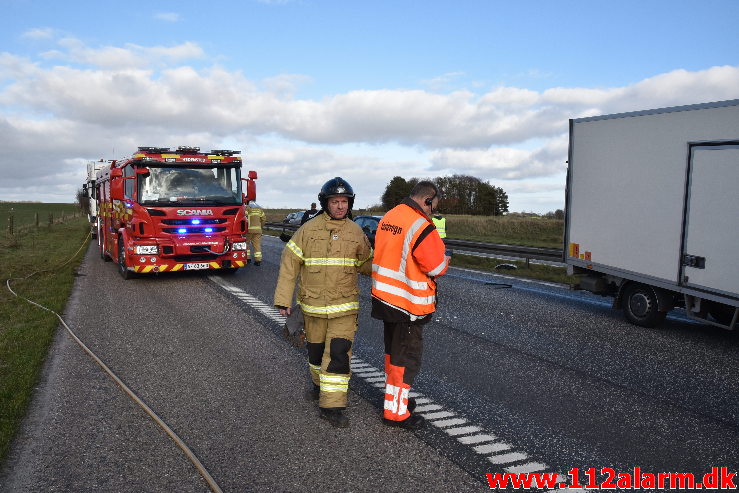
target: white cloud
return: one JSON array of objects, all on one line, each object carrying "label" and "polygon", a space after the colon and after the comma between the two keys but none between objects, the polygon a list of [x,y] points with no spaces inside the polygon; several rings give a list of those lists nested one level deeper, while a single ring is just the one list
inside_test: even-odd
[{"label": "white cloud", "polygon": [[66,37],[59,40],[58,44],[61,49],[49,50],[41,55],[43,59],[86,65],[97,68],[110,70],[132,68],[137,68],[160,65],[168,65],[189,60],[196,60],[204,57],[204,52],[198,44],[193,42],[185,42],[178,45],[166,47],[162,46],[147,47],[127,42],[124,47],[106,46],[95,48],[90,48],[77,38]]},{"label": "white cloud", "polygon": [[154,18],[160,20],[173,23],[178,22],[182,20],[182,16],[178,13],[168,12],[162,12],[154,14]]},{"label": "white cloud", "polygon": [[[295,88],[313,81],[301,74],[278,74],[262,81],[251,81],[239,72],[216,66],[197,68],[189,63],[208,58],[199,44],[187,42],[172,46],[147,46],[135,45],[91,47],[74,38],[63,38],[55,49],[34,60],[0,52],[0,143],[4,151],[0,158],[1,173],[0,200],[27,186],[30,194],[53,183],[46,177],[55,175],[64,160],[108,158],[130,153],[139,145],[195,145],[220,147],[220,142],[256,143],[248,155],[261,175],[260,190],[276,205],[304,204],[312,199],[321,183],[336,174],[352,173],[373,196],[366,204],[377,202],[389,178],[395,175],[432,177],[442,173],[468,173],[486,180],[503,180],[512,185],[563,175],[567,151],[568,118],[728,99],[739,98],[739,66],[721,66],[699,71],[674,70],[621,88],[553,88],[541,91],[506,86],[494,87],[480,93],[465,89],[445,94],[410,89],[352,90],[322,99],[295,99]],[[408,149],[402,161],[381,149]],[[18,167],[17,162],[33,162],[33,167]],[[340,146],[349,146],[351,150],[338,152]]]},{"label": "white cloud", "polygon": [[484,180],[495,179],[513,180],[542,177],[556,175],[566,170],[567,142],[567,137],[564,135],[556,139],[549,140],[545,145],[534,150],[530,150],[510,147],[493,147],[486,149],[443,149],[433,153],[431,159],[432,169],[457,174],[470,174]]},{"label": "white cloud", "polygon": [[22,36],[23,38],[36,40],[51,39],[55,36],[55,30],[52,28],[33,28],[23,33]]}]

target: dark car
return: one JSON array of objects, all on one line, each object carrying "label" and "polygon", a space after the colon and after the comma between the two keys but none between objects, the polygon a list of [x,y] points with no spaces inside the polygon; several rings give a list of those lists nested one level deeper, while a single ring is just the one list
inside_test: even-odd
[{"label": "dark car", "polygon": [[293,212],[288,214],[283,220],[282,222],[286,224],[288,224],[299,225],[301,221],[304,211],[296,211],[298,212]]},{"label": "dark car", "polygon": [[372,246],[374,247],[376,231],[378,227],[379,222],[382,218],[382,216],[357,216],[352,219],[360,226],[367,236]]}]

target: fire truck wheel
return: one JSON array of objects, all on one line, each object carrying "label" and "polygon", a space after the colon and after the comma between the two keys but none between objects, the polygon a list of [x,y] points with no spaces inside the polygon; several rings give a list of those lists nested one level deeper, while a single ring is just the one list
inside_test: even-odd
[{"label": "fire truck wheel", "polygon": [[118,247],[118,262],[119,272],[124,280],[130,279],[135,276],[131,271],[127,269],[126,263],[125,248],[123,239],[119,236]]}]

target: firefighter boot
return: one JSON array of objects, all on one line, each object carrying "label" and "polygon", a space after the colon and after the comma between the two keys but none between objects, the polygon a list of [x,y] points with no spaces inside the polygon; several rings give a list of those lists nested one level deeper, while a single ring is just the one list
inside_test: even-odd
[{"label": "firefighter boot", "polygon": [[305,391],[304,395],[304,399],[307,401],[317,401],[319,400],[320,392],[320,386],[313,384],[312,384],[311,388]]},{"label": "firefighter boot", "polygon": [[333,427],[340,428],[347,428],[349,425],[349,421],[347,417],[343,414],[343,409],[339,408],[320,408],[319,418],[329,421],[329,422]]},{"label": "firefighter boot", "polygon": [[426,422],[424,417],[416,414],[412,414],[404,420],[400,421],[396,421],[383,418],[383,423],[388,426],[398,427],[410,431],[415,431],[420,429],[424,427]]},{"label": "firefighter boot", "polygon": [[415,410],[417,403],[416,404],[416,399],[412,397],[409,397],[408,400],[407,408],[410,413],[413,413],[414,409]]}]

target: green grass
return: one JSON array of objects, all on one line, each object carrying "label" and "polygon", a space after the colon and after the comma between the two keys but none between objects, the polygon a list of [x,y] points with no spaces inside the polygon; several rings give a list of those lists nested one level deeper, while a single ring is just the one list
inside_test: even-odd
[{"label": "green grass", "polygon": [[[71,293],[77,267],[83,257],[84,249],[75,255],[90,231],[86,216],[71,217],[74,211],[69,204],[16,204],[0,203],[0,217],[7,217],[7,212],[13,208],[17,218],[24,218],[24,227],[16,230],[16,234],[10,235],[5,227],[0,233],[0,358],[0,463],[5,457],[16,430],[25,412],[59,320],[51,313],[40,309],[13,295],[7,288],[6,281],[11,278],[24,278],[34,272],[46,270],[27,279],[12,280],[10,286],[19,295],[33,300],[61,314]],[[58,212],[65,211],[66,220],[49,226],[48,219],[37,228],[33,225],[35,208],[42,217],[52,211]],[[59,266],[74,256],[72,262]]]},{"label": "green grass", "polygon": [[82,214],[77,204],[69,203],[36,203],[32,202],[24,203],[0,202],[0,219],[3,233],[7,234],[11,215],[15,232],[22,231],[30,227],[35,227],[37,219],[39,226],[49,225],[50,215],[55,222],[75,216],[80,217]]},{"label": "green grass", "polygon": [[[447,222],[447,234],[449,238],[455,239],[550,248],[562,248],[563,242],[564,221],[540,217],[502,216],[495,217],[491,216],[445,215]],[[281,222],[287,214],[297,209],[266,209],[267,222]],[[354,210],[353,215],[382,215],[382,211],[374,211]]]},{"label": "green grass", "polygon": [[[565,267],[560,267],[531,263],[527,266],[525,261],[515,261],[459,254],[454,254],[452,258],[452,266],[492,272],[500,274],[533,279],[564,284],[573,284],[576,282],[575,278],[567,275]],[[517,269],[496,269],[495,267],[502,264],[515,265]]]},{"label": "green grass", "polygon": [[562,248],[564,227],[564,221],[539,217],[491,216],[476,216],[452,215],[447,217],[447,235],[451,238],[463,240],[468,240],[517,245],[552,248]]}]

